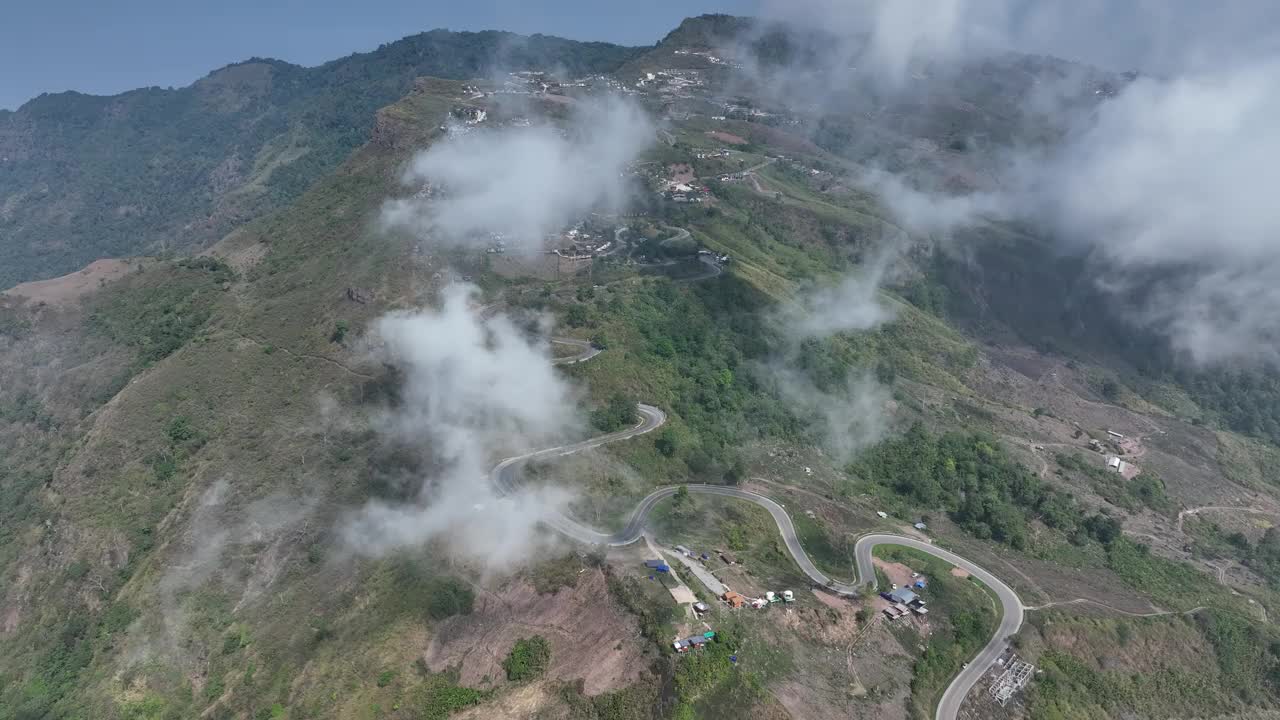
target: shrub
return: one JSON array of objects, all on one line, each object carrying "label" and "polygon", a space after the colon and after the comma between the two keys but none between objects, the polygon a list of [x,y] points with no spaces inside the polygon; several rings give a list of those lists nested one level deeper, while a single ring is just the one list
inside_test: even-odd
[{"label": "shrub", "polygon": [[541,636],[536,635],[531,637],[518,639],[510,653],[503,663],[503,667],[506,672],[508,680],[519,682],[530,680],[542,675],[549,664],[551,652],[549,644],[546,639]]}]

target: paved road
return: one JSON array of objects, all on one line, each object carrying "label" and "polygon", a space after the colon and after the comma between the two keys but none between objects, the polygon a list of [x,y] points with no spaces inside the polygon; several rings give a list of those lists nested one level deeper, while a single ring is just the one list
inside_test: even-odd
[{"label": "paved road", "polygon": [[855,555],[860,579],[874,583],[874,570],[872,562],[872,549],[878,545],[887,544],[905,546],[927,553],[963,569],[982,582],[994,593],[1002,608],[1002,616],[996,632],[992,638],[973,660],[961,671],[947,688],[940,701],[935,716],[937,720],[954,720],[965,697],[982,676],[1008,646],[1008,639],[1019,631],[1023,620],[1023,605],[1015,592],[998,578],[978,565],[960,556],[921,540],[889,534],[874,534],[861,537],[855,547]]},{"label": "paved road", "polygon": [[[995,635],[979,653],[956,677],[944,692],[935,715],[936,720],[955,720],[961,705],[972,688],[1008,645],[1008,639],[1017,633],[1023,621],[1023,605],[1014,591],[993,574],[965,558],[916,538],[887,534],[871,534],[859,538],[854,549],[858,577],[853,584],[840,582],[823,574],[804,551],[791,519],[781,504],[763,495],[731,487],[697,484],[659,488],[640,500],[623,529],[612,534],[600,532],[563,513],[558,513],[546,522],[558,531],[582,543],[617,547],[631,544],[640,538],[648,514],[658,502],[673,495],[683,486],[689,493],[735,498],[751,502],[765,509],[771,515],[790,554],[802,572],[814,582],[837,594],[856,597],[866,587],[875,588],[875,579],[872,552],[878,545],[897,545],[916,549],[964,569],[993,591],[1002,608],[1002,616]],[[563,456],[651,432],[665,423],[667,414],[655,407],[639,403],[640,420],[634,427],[576,443],[541,450],[503,460],[491,472],[490,480],[495,490],[503,496],[519,487],[521,469],[529,461]]]},{"label": "paved road", "polygon": [[550,339],[550,343],[578,348],[579,352],[575,355],[552,359],[552,365],[569,365],[587,361],[599,354],[601,350],[588,341],[572,338],[557,337]]}]

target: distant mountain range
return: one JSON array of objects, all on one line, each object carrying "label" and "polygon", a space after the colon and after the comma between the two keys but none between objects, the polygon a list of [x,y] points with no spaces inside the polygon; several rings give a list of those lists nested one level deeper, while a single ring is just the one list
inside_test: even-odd
[{"label": "distant mountain range", "polygon": [[247,219],[289,202],[368,139],[376,110],[405,95],[415,78],[426,75],[454,79],[482,76],[503,68],[557,70],[570,75],[613,71],[645,50],[604,43],[575,41],[543,35],[523,36],[505,32],[453,32],[435,29],[315,67],[303,67],[276,60],[256,58],[219,69],[190,86],[178,89],[144,88],[112,96],[94,96],[73,92],[41,95],[14,111],[0,111],[0,288],[70,272],[97,258],[184,251],[210,244]]}]

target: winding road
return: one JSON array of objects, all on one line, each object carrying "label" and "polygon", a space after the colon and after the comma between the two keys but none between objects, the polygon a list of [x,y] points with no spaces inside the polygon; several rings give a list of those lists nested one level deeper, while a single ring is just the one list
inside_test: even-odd
[{"label": "winding road", "polygon": [[552,359],[552,365],[571,365],[589,360],[599,354],[601,350],[588,341],[572,338],[559,337],[550,339],[551,343],[575,348],[579,351],[574,355]]},{"label": "winding road", "polygon": [[[548,524],[571,539],[587,544],[619,547],[640,539],[646,518],[657,502],[674,495],[683,486],[690,493],[734,498],[751,502],[765,509],[772,517],[790,554],[804,574],[814,582],[839,595],[857,596],[866,588],[874,589],[876,583],[872,557],[873,548],[882,545],[898,545],[924,552],[961,568],[986,585],[994,594],[1002,609],[999,626],[993,637],[971,662],[966,665],[947,688],[940,700],[935,716],[937,720],[954,720],[965,697],[986,671],[1008,646],[1008,639],[1021,628],[1024,607],[1016,593],[996,576],[969,560],[919,539],[891,534],[869,534],[858,539],[854,549],[858,578],[854,584],[848,584],[832,579],[819,570],[804,550],[790,517],[779,503],[763,495],[731,487],[699,484],[658,488],[640,501],[621,530],[611,534],[598,531],[563,513],[558,513],[547,520]],[[519,489],[521,469],[529,462],[568,455],[651,432],[666,422],[666,413],[650,405],[638,404],[639,422],[631,428],[575,443],[541,450],[503,460],[491,471],[490,480],[497,494],[505,495]]]}]

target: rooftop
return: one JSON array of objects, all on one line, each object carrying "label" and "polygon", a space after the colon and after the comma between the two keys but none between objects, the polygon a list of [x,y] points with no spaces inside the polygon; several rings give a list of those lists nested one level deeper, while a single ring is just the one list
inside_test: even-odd
[{"label": "rooftop", "polygon": [[914,601],[917,596],[913,591],[907,588],[897,588],[889,593],[889,599],[896,603],[908,604]]}]

